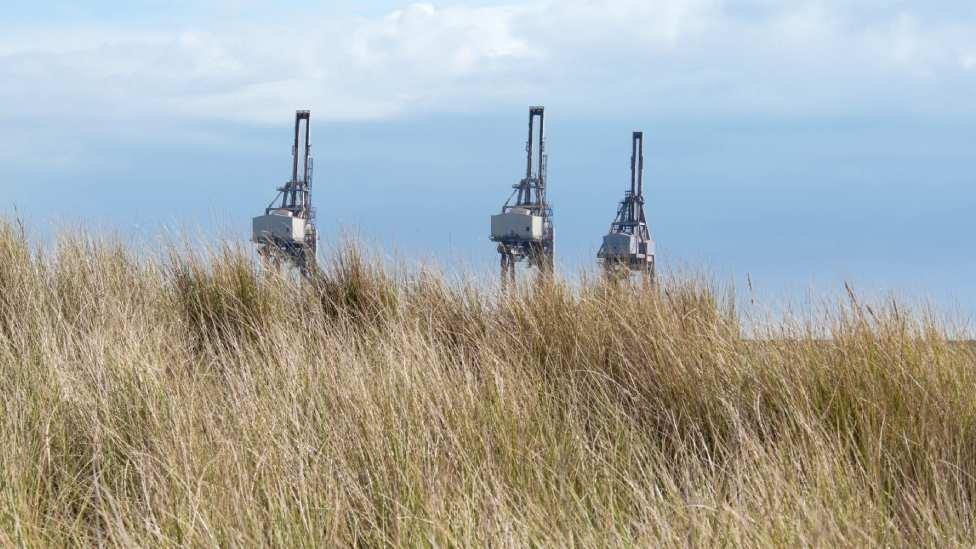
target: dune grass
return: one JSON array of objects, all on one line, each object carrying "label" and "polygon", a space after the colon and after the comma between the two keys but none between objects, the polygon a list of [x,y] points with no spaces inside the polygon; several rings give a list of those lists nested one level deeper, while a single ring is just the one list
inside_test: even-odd
[{"label": "dune grass", "polygon": [[242,246],[226,245],[207,255],[174,250],[159,259],[140,257],[117,242],[90,237],[65,238],[52,250],[29,248],[17,226],[4,223],[0,236],[0,545],[98,545],[573,545],[971,545],[976,542],[976,356],[972,347],[950,341],[938,322],[890,303],[874,308],[847,297],[815,320],[786,321],[745,338],[740,313],[700,280],[668,279],[656,287],[599,282],[525,284],[506,295],[477,283],[452,282],[433,271],[390,269],[347,246],[328,259],[311,284],[261,270]]}]

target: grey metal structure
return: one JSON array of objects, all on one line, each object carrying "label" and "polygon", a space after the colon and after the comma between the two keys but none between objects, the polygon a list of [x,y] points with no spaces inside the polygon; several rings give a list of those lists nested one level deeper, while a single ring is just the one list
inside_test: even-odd
[{"label": "grey metal structure", "polygon": [[634,131],[632,138],[631,179],[630,189],[620,203],[617,214],[611,225],[609,233],[603,238],[603,243],[598,253],[598,257],[602,262],[608,273],[619,272],[626,269],[644,273],[653,280],[655,273],[655,244],[651,236],[646,220],[644,209],[643,178],[644,164],[644,137],[642,131]]},{"label": "grey metal structure", "polygon": [[[552,210],[547,199],[547,166],[548,156],[545,151],[545,123],[544,106],[532,106],[529,112],[528,139],[526,146],[526,168],[525,177],[513,186],[514,190],[503,206],[500,213],[491,217],[491,240],[497,243],[497,249],[501,257],[501,274],[503,282],[514,280],[516,263],[526,258],[530,267],[534,266],[544,273],[550,273],[553,267],[554,241]],[[539,126],[536,132],[536,119]]]},{"label": "grey metal structure", "polygon": [[[283,259],[300,270],[304,274],[309,274],[315,267],[318,232],[315,225],[315,211],[311,204],[311,193],[313,173],[313,159],[311,155],[310,130],[310,110],[298,110],[295,119],[292,171],[290,180],[277,189],[278,193],[265,210],[265,214],[253,219],[253,240],[258,246],[259,255],[278,266]],[[304,147],[300,149],[302,132],[304,125]]]}]

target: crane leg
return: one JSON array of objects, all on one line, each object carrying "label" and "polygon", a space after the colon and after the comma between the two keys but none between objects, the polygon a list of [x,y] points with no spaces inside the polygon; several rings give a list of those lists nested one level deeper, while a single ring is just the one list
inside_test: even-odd
[{"label": "crane leg", "polygon": [[517,260],[515,254],[510,252],[509,261],[509,281],[514,289],[516,285],[516,266]]},{"label": "crane leg", "polygon": [[552,275],[554,272],[554,254],[553,245],[551,241],[546,245],[544,246],[543,251],[544,271],[545,269],[547,275]]},{"label": "crane leg", "polygon": [[514,288],[515,282],[515,259],[511,250],[507,247],[500,247],[499,251],[501,256],[501,283],[503,289]]},{"label": "crane leg", "polygon": [[499,250],[500,256],[500,270],[501,286],[504,291],[507,286],[508,256],[504,250]]}]

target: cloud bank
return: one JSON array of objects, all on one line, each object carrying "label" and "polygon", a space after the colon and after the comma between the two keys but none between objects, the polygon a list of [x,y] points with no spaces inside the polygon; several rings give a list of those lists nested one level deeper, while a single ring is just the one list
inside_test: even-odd
[{"label": "cloud bank", "polygon": [[294,18],[173,25],[146,21],[127,26],[21,24],[0,34],[0,119],[42,120],[54,116],[67,120],[217,119],[251,123],[278,123],[283,113],[299,105],[315,108],[317,119],[368,120],[431,112],[461,112],[495,110],[539,101],[583,115],[638,113],[655,115],[682,114],[782,115],[923,112],[953,115],[974,113],[970,90],[976,82],[976,14],[966,5],[895,4],[877,1],[854,1],[588,0],[531,0],[482,6],[416,3],[377,17],[332,16],[323,9]]}]

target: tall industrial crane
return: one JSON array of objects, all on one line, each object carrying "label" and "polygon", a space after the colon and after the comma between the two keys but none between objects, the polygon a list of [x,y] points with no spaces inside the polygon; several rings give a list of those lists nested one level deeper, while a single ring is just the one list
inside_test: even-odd
[{"label": "tall industrial crane", "polygon": [[611,225],[609,233],[603,237],[603,242],[598,255],[608,273],[615,273],[625,269],[645,273],[652,281],[655,276],[655,244],[651,237],[644,211],[643,179],[644,163],[644,137],[642,131],[634,131],[632,137],[631,178],[630,189],[620,203],[617,214]]},{"label": "tall industrial crane", "polygon": [[[532,106],[529,111],[529,116],[526,167],[525,177],[513,186],[514,190],[503,206],[500,213],[491,217],[491,240],[498,243],[497,249],[501,257],[501,274],[503,283],[514,280],[516,263],[526,258],[530,267],[534,266],[544,273],[552,272],[553,265],[553,245],[554,241],[552,217],[552,210],[547,199],[547,155],[545,151],[545,123],[544,106]],[[538,130],[536,133],[536,120],[538,120]]]},{"label": "tall industrial crane", "polygon": [[[315,268],[317,241],[317,230],[315,224],[315,211],[311,204],[311,194],[313,167],[310,138],[310,110],[298,110],[295,117],[294,140],[291,179],[278,189],[278,193],[265,210],[266,214],[253,218],[253,240],[258,246],[259,255],[277,265],[283,260],[298,268],[304,275],[309,273]],[[300,148],[303,125],[304,129],[304,149]]]}]

